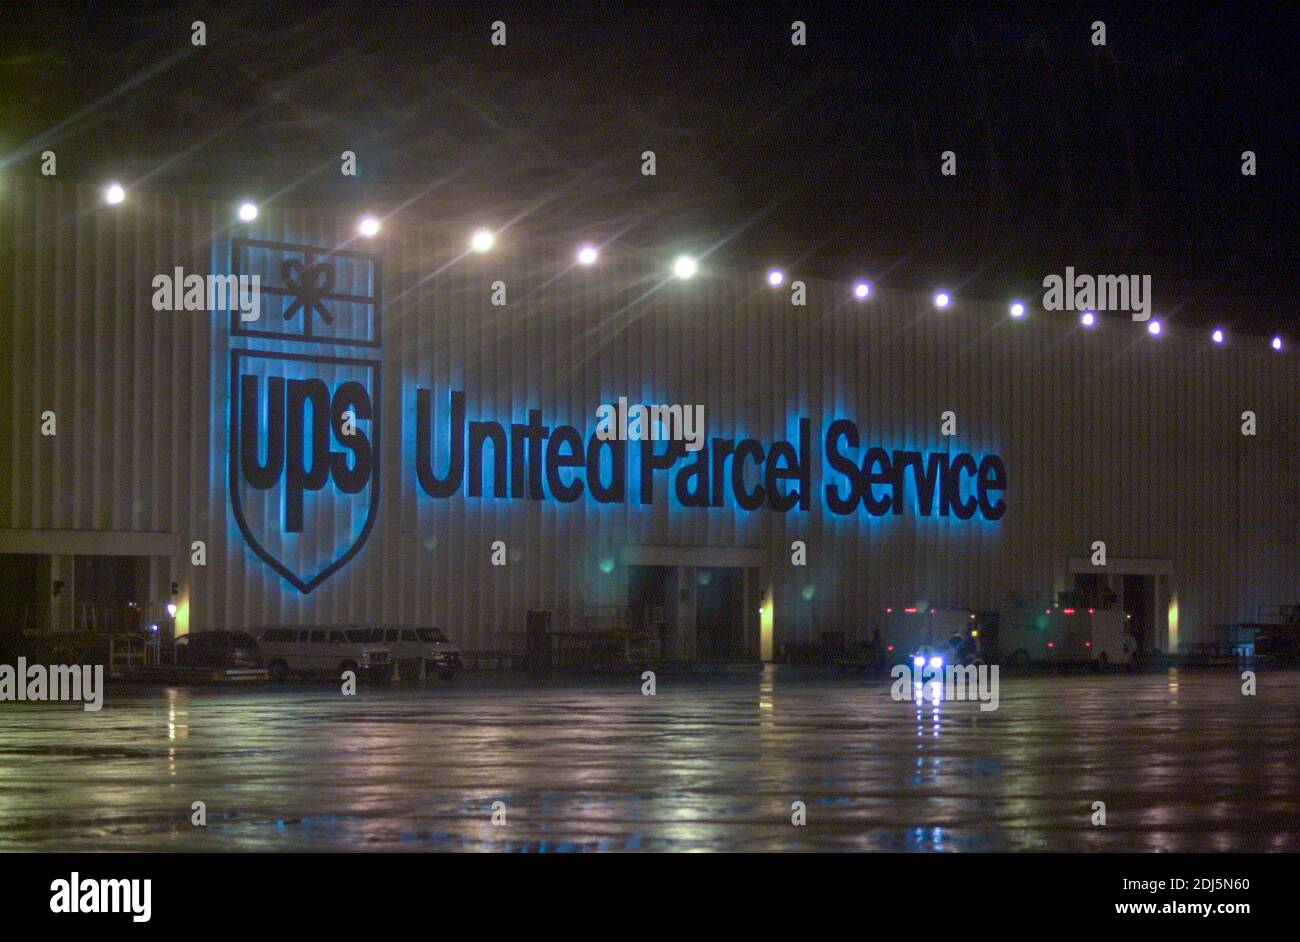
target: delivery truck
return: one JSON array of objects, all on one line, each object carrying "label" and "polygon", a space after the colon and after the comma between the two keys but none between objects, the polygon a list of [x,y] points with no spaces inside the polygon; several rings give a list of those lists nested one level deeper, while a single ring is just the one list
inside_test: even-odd
[{"label": "delivery truck", "polygon": [[1125,613],[1119,610],[1054,606],[1046,609],[1005,609],[998,613],[997,640],[997,662],[1014,666],[1047,665],[1051,666],[1082,665],[1098,670],[1121,666],[1133,670],[1135,647]]},{"label": "delivery truck", "polygon": [[945,609],[916,606],[887,608],[883,624],[882,638],[895,663],[909,662],[920,652],[941,652],[955,636],[965,637],[974,625],[975,613],[964,609]]}]

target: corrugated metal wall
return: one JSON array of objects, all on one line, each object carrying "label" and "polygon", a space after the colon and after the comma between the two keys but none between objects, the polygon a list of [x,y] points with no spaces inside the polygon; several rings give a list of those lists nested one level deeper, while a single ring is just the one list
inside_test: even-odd
[{"label": "corrugated metal wall", "polygon": [[[999,309],[962,302],[938,313],[923,296],[879,290],[866,304],[852,301],[844,284],[810,282],[807,307],[795,307],[754,273],[703,272],[690,282],[664,281],[664,259],[621,256],[612,248],[593,269],[573,268],[570,246],[539,246],[507,231],[492,254],[465,257],[463,236],[395,216],[373,243],[353,241],[355,218],[268,209],[252,226],[232,225],[229,207],[139,190],[111,209],[91,187],[12,179],[0,187],[0,411],[12,432],[0,438],[0,528],[172,531],[209,545],[208,567],[177,557],[194,628],[348,618],[431,621],[450,627],[468,648],[496,647],[501,632],[522,630],[525,610],[624,603],[627,574],[599,566],[629,544],[761,547],[774,588],[778,643],[865,623],[865,612],[923,599],[934,604],[991,609],[1013,592],[1046,592],[1067,555],[1088,555],[1093,540],[1105,540],[1111,556],[1172,559],[1185,641],[1203,626],[1249,617],[1257,607],[1298,597],[1297,356],[1269,352],[1261,340],[1213,348],[1200,331],[1153,340],[1130,322],[1106,322],[1086,332],[1068,315],[1034,313],[1015,323]],[[181,265],[189,273],[227,272],[233,236],[375,251],[383,263],[383,497],[378,523],[360,556],[307,596],[292,588],[246,548],[229,511],[226,468],[230,338],[226,313],[156,313],[150,306],[152,277]],[[469,419],[524,421],[529,408],[542,408],[546,421],[593,430],[595,406],[626,394],[631,401],[703,403],[710,436],[793,439],[800,415],[813,419],[814,501],[811,513],[680,508],[668,500],[661,474],[654,507],[466,498],[432,500],[415,484],[415,387],[433,388],[440,421],[448,387],[466,390]],[[1003,521],[830,515],[823,502],[822,441],[830,420],[854,418],[869,445],[1002,454],[1010,476]],[[491,567],[488,544],[499,539],[508,545],[510,565]],[[58,436],[41,437],[38,416],[47,408],[58,414]],[[790,542],[807,541],[808,569],[789,566]],[[938,433],[944,410],[958,414],[955,442]],[[1240,434],[1244,410],[1258,413],[1259,436]],[[491,305],[491,283],[505,281],[509,304]]]}]

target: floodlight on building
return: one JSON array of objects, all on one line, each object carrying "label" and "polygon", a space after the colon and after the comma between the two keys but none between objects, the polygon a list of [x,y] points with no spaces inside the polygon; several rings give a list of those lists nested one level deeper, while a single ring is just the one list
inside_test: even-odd
[{"label": "floodlight on building", "polygon": [[492,249],[495,243],[495,235],[486,229],[478,229],[473,233],[470,243],[471,248],[474,252],[481,253],[485,253]]},{"label": "floodlight on building", "polygon": [[250,222],[255,220],[258,215],[258,207],[251,202],[243,202],[238,209],[238,218],[244,222]]},{"label": "floodlight on building", "polygon": [[1010,313],[1013,318],[1019,318],[1023,317],[1025,313],[1025,309],[1023,304],[1019,302],[1011,304]]},{"label": "floodlight on building", "polygon": [[939,292],[934,295],[933,301],[936,308],[945,309],[950,305],[951,301],[950,295],[944,292]]},{"label": "floodlight on building", "polygon": [[862,281],[855,284],[853,291],[855,297],[859,300],[866,300],[870,294],[871,288],[869,283]]},{"label": "floodlight on building", "polygon": [[364,237],[369,238],[373,237],[378,234],[380,227],[379,221],[373,216],[365,216],[360,221],[358,228],[359,233]]},{"label": "floodlight on building", "polygon": [[585,245],[579,248],[577,255],[577,259],[578,263],[584,266],[591,266],[595,264],[598,259],[599,254],[596,248],[590,245]]},{"label": "floodlight on building", "polygon": [[767,278],[768,283],[773,287],[779,287],[784,282],[785,276],[780,270],[773,270],[768,273]]},{"label": "floodlight on building", "polygon": [[689,256],[684,255],[679,257],[675,260],[673,268],[675,276],[681,279],[688,279],[694,276],[698,270],[697,262]]},{"label": "floodlight on building", "polygon": [[1154,319],[1147,324],[1147,332],[1154,336],[1160,336],[1162,329],[1161,321]]},{"label": "floodlight on building", "polygon": [[120,184],[112,183],[105,189],[105,200],[110,205],[116,205],[123,202],[126,194],[124,189]]},{"label": "floodlight on building", "polygon": [[1090,328],[1094,326],[1096,322],[1094,311],[1088,310],[1089,311],[1084,311],[1080,319],[1082,325],[1086,328]]},{"label": "floodlight on building", "polygon": [[1216,328],[1212,333],[1212,341],[1218,345],[1222,345],[1225,341],[1225,336],[1224,331],[1220,328]]}]

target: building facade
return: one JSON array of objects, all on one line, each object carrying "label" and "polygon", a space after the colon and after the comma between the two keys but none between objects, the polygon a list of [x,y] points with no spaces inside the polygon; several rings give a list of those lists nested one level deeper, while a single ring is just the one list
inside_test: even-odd
[{"label": "building facade", "polygon": [[[574,629],[626,618],[655,623],[676,657],[768,657],[832,631],[862,638],[891,605],[983,609],[1048,602],[1061,590],[1108,588],[1136,615],[1147,649],[1169,650],[1300,595],[1297,359],[1254,337],[1214,346],[1203,331],[1174,328],[1155,338],[1130,321],[1105,318],[1088,330],[1071,314],[1036,311],[1012,320],[1004,308],[962,300],[938,311],[927,296],[879,289],[860,301],[846,284],[805,279],[806,305],[752,273],[702,269],[690,280],[672,278],[668,260],[608,247],[594,266],[575,265],[572,246],[540,245],[509,229],[486,254],[467,252],[464,235],[398,213],[372,238],[359,238],[354,214],[266,209],[250,224],[210,201],[137,190],[113,207],[92,187],[11,177],[0,188],[0,409],[0,562],[7,619],[34,627],[83,623],[126,603],[150,619],[177,605],[175,630],[344,621],[434,623],[471,651],[516,648],[529,610],[546,609]],[[703,407],[703,445],[601,440],[600,407],[623,403]],[[189,276],[258,276],[258,317],[229,297],[214,306],[211,283],[187,298]]]}]

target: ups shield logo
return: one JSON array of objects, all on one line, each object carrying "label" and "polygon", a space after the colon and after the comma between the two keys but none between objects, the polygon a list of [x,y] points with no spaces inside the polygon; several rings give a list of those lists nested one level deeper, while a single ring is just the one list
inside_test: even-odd
[{"label": "ups shield logo", "polygon": [[[308,246],[235,240],[232,263],[235,274],[259,274],[270,302],[263,298],[263,311],[271,323],[254,331],[231,329],[234,335],[255,338],[259,348],[230,350],[229,487],[234,520],[252,551],[303,593],[309,593],[350,561],[363,547],[374,525],[379,509],[381,401],[381,360],[343,355],[337,345],[378,346],[378,261],[372,257]],[[340,287],[339,268],[345,268],[348,284]],[[304,343],[328,352],[303,351]]]}]

